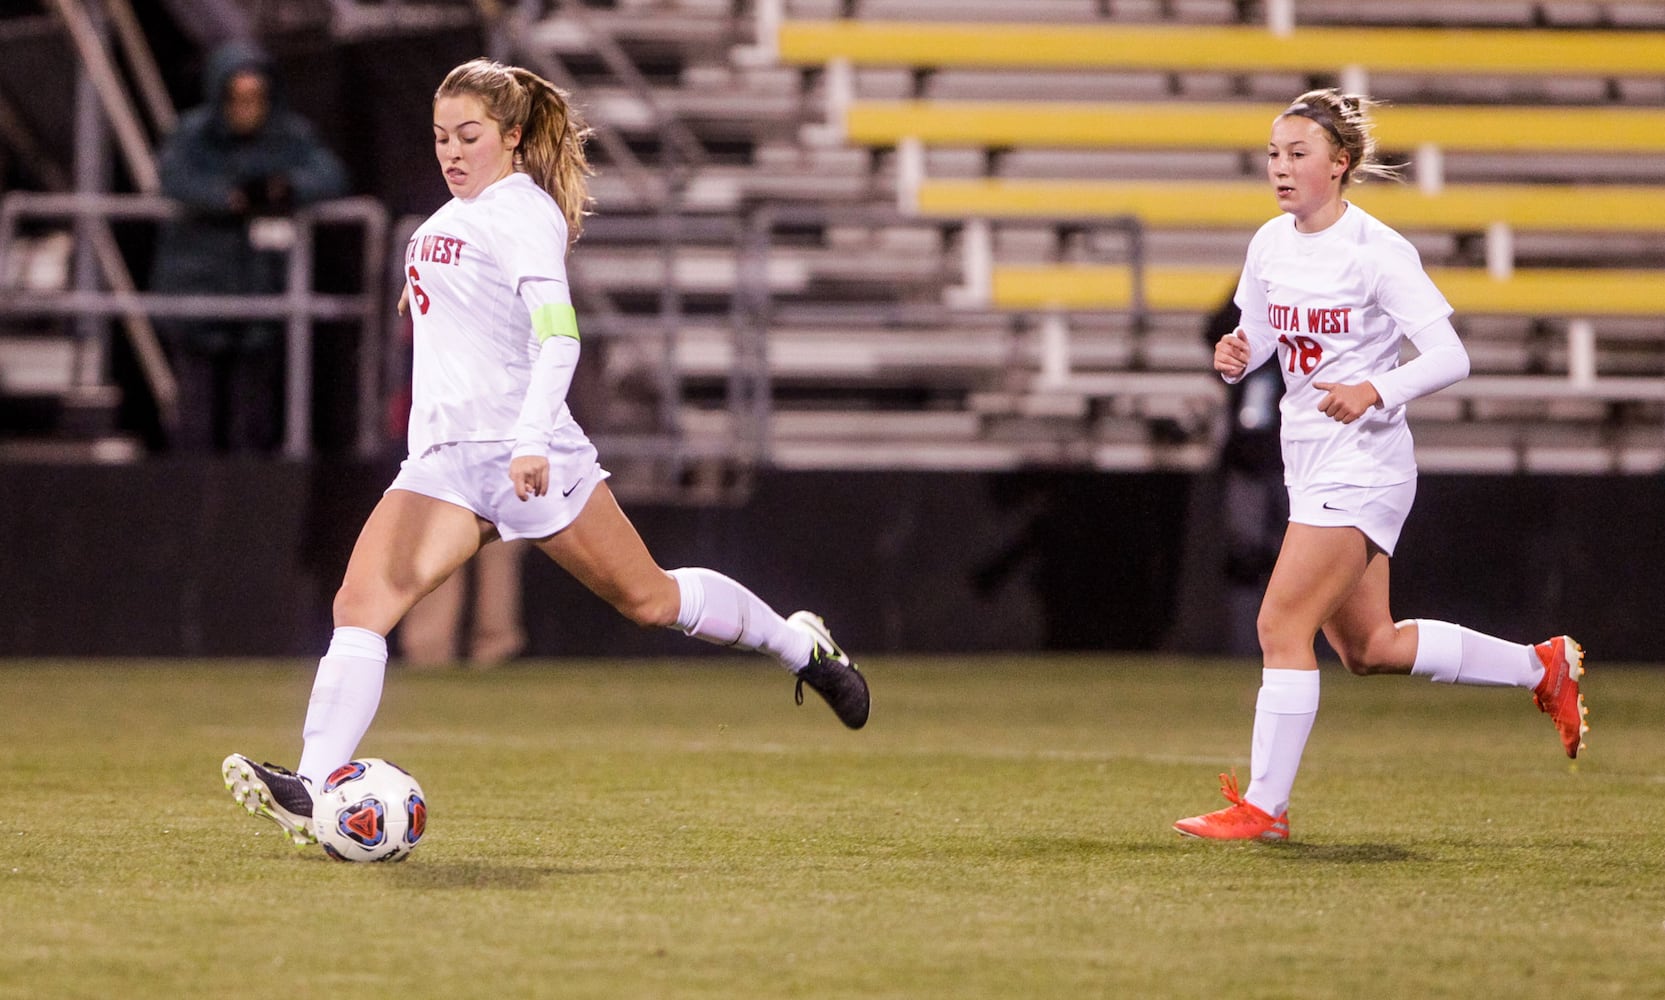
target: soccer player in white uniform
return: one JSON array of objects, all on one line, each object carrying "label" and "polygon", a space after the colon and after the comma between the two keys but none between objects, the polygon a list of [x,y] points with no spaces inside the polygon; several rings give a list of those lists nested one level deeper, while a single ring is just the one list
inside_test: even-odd
[{"label": "soccer player in white uniform", "polygon": [[593,447],[564,402],[579,355],[579,332],[563,261],[587,208],[586,125],[561,91],[527,70],[480,59],[456,67],[440,85],[433,104],[435,153],[453,198],[418,229],[406,248],[406,304],[413,316],[415,349],[408,457],[361,531],[334,603],[334,634],[318,668],[303,728],[304,746],[296,773],[233,753],[221,767],[228,787],[247,810],[277,822],[298,845],[312,842],[311,793],[353,756],[380,702],[387,656],[386,636],[409,609],[492,539],[525,538],[599,596],[640,625],[672,627],[713,643],[766,653],[798,677],[798,702],[805,683],[820,694],[848,728],[861,729],[870,714],[867,682],[818,617],[802,610],[784,619],[739,583],[707,568],[660,569],[615,501]]},{"label": "soccer player in white uniform", "polygon": [[[1510,642],[1438,620],[1393,621],[1389,607],[1389,562],[1415,493],[1416,469],[1405,404],[1466,378],[1469,359],[1449,320],[1452,310],[1422,268],[1417,252],[1403,237],[1343,198],[1353,180],[1393,172],[1375,161],[1369,99],[1321,89],[1302,95],[1273,121],[1266,169],[1282,214],[1262,226],[1251,241],[1235,299],[1242,311],[1241,326],[1216,345],[1213,367],[1232,383],[1275,356],[1287,385],[1279,412],[1291,520],[1256,622],[1264,664],[1252,737],[1250,786],[1239,794],[1235,774],[1219,776],[1230,807],[1175,823],[1183,835],[1224,840],[1288,838],[1288,799],[1320,698],[1314,637],[1320,629],[1354,674],[1414,674],[1439,682],[1527,688],[1553,721],[1569,758],[1581,750],[1586,713],[1579,687],[1584,651],[1571,637],[1560,636],[1532,646]],[[1408,338],[1420,353],[1401,366],[1400,345]]]}]

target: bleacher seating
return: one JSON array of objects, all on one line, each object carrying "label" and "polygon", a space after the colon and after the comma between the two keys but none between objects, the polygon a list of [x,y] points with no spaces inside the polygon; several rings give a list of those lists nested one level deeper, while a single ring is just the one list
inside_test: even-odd
[{"label": "bleacher seating", "polygon": [[[1086,219],[1133,216],[1152,227],[1255,229],[1276,211],[1264,181],[1223,182],[930,178],[919,184],[912,207],[921,215],[940,218],[1055,219],[1063,215]],[[1517,230],[1573,232],[1658,232],[1665,226],[1665,186],[1489,184],[1452,185],[1434,193],[1390,182],[1372,182],[1351,188],[1348,198],[1395,228],[1477,232],[1500,223]]]},{"label": "bleacher seating", "polygon": [[795,20],[782,25],[778,41],[779,58],[794,65],[817,65],[841,58],[857,65],[1004,68],[1036,71],[1070,69],[1197,71],[1248,73],[1279,71],[1339,73],[1350,65],[1369,72],[1579,76],[1647,76],[1665,73],[1665,53],[1656,34],[1646,32],[1380,28],[1364,32],[1355,27],[1302,27],[1280,36],[1261,26],[1156,24],[933,23],[848,20],[819,21]]},{"label": "bleacher seating", "polygon": [[[1482,270],[1434,267],[1428,272],[1458,313],[1532,318],[1626,316],[1633,317],[1665,316],[1665,283],[1655,271],[1618,269],[1521,270],[1499,281]],[[1133,304],[1132,273],[1126,266],[1034,265],[995,267],[992,303],[1006,309],[1125,310]],[[1146,270],[1143,286],[1147,309],[1202,313],[1220,304],[1222,290],[1236,285],[1237,268],[1160,267]]]},{"label": "bleacher seating", "polygon": [[[1145,149],[1249,150],[1263,148],[1271,121],[1287,105],[1234,102],[981,102],[859,101],[849,107],[839,130],[850,143],[890,147],[909,138],[932,144],[982,147],[1043,146],[1059,148],[1111,147]],[[1665,108],[1570,108],[1465,106],[1396,106],[1382,109],[1377,116],[1379,145],[1386,151],[1406,151],[1429,145],[1457,151],[1498,152],[1577,152],[1593,154],[1665,154]]]},{"label": "bleacher seating", "polygon": [[[1351,27],[1554,28],[1665,28],[1665,9],[1651,0],[1394,0],[1390,3],[1365,4],[1355,0],[1295,0],[1294,19],[1301,26],[1341,25]],[[1241,0],[1024,0],[1021,10],[1027,24],[1174,24],[1197,25],[1242,24],[1249,18],[1260,19],[1277,0],[1245,5]],[[1016,9],[1010,0],[781,0],[782,11],[796,20],[856,19],[866,22],[906,21],[911,22],[987,23],[1010,21]],[[664,4],[667,0],[621,0],[622,5],[643,8]],[[771,0],[755,0],[760,7]]]},{"label": "bleacher seating", "polygon": [[[1631,382],[1665,370],[1665,336],[1634,273],[1657,256],[1665,175],[1665,55],[1655,21],[1622,0],[1411,0],[1382,6],[1301,1],[1297,31],[1285,39],[1243,22],[1244,6],[1235,0],[783,0],[778,32],[751,38],[730,0],[617,0],[554,12],[518,39],[569,59],[591,119],[611,123],[650,165],[664,154],[660,124],[667,114],[700,139],[707,155],[687,164],[674,251],[660,243],[658,206],[602,155],[598,213],[577,255],[574,282],[612,297],[619,331],[596,356],[619,391],[663,378],[662,339],[684,396],[679,428],[699,447],[718,448],[749,433],[723,391],[739,367],[761,363],[768,380],[768,460],[780,466],[1016,468],[1031,464],[1197,468],[1213,461],[1211,434],[1225,392],[1209,370],[1200,326],[1231,288],[1248,234],[1275,210],[1260,178],[1258,151],[1280,103],[1315,82],[1360,82],[1395,102],[1381,117],[1384,144],[1414,163],[1410,185],[1367,184],[1357,200],[1409,235],[1456,302],[1478,373],[1468,394],[1430,403],[1429,468],[1558,468],[1597,463],[1644,465],[1661,443],[1613,431],[1611,407],[1660,408]],[[597,54],[614,44],[639,58],[650,93],[605,71]],[[1484,268],[1500,224],[1513,232],[1515,274],[1505,286]],[[1125,215],[1143,226],[1141,311],[1127,277]],[[763,225],[761,253],[729,221],[779,205],[806,209]],[[965,297],[967,249],[988,240],[987,295]],[[1577,271],[1568,302],[1544,304],[1543,279],[1554,269]],[[1520,396],[1552,384],[1567,391],[1533,410]],[[675,323],[659,315],[670,287],[685,310]],[[740,326],[767,324],[762,344],[743,339]],[[1445,154],[1440,177],[1425,155],[1432,144]],[[1483,31],[1452,39],[1435,24]],[[1573,457],[1592,440],[1599,459]]]},{"label": "bleacher seating", "polygon": [[[1224,0],[753,0],[761,34],[733,0],[593,0],[556,6],[514,34],[515,57],[558,56],[591,120],[607,124],[623,145],[596,144],[598,211],[573,262],[574,283],[608,390],[671,386],[690,447],[717,453],[748,433],[728,392],[741,368],[766,380],[769,460],[782,465],[1014,468],[1029,464],[1199,467],[1213,461],[1211,436],[1224,391],[1209,370],[1200,327],[1232,287],[1249,233],[1276,210],[1261,178],[1260,153],[1271,118],[1293,94],[1316,84],[1356,85],[1394,102],[1380,114],[1383,147],[1408,164],[1408,184],[1367,183],[1351,196],[1412,239],[1453,304],[1478,374],[1418,410],[1429,468],[1665,467],[1660,376],[1665,374],[1665,309],[1656,275],[1665,257],[1665,5],[1647,0],[1299,0],[1292,33],[1245,21],[1271,5]],[[632,158],[679,181],[674,205],[619,160]],[[0,384],[23,385],[30,353],[8,347]],[[745,221],[782,205],[794,210],[748,236]],[[53,354],[30,369],[58,373],[63,359]],[[767,327],[765,339],[741,336],[745,324]]]},{"label": "bleacher seating", "polygon": [[[763,45],[805,73],[805,86],[827,109],[825,127],[806,129],[805,145],[872,150],[906,217],[938,221],[966,265],[949,302],[1034,318],[1005,388],[970,398],[986,415],[1130,413],[1181,410],[1210,395],[1200,325],[1234,283],[1248,235],[1275,212],[1258,164],[1270,122],[1292,94],[1323,81],[1391,98],[1378,115],[1380,144],[1414,184],[1364,184],[1349,196],[1411,238],[1456,309],[1478,373],[1428,412],[1454,431],[1431,434],[1432,467],[1590,468],[1665,462],[1657,440],[1665,362],[1665,298],[1653,267],[1665,257],[1665,17],[1626,3],[1297,4],[1298,28],[1284,36],[1242,22],[1234,4],[1035,4],[1014,24],[1011,4],[791,1],[789,16]],[[1637,418],[1649,434],[1623,432]],[[1135,251],[1143,284],[1133,288]]]},{"label": "bleacher seating", "polygon": [[[1621,0],[1416,0],[1368,7],[1301,1],[1292,36],[1246,24],[1235,0],[783,0],[784,20],[718,61],[712,48],[743,35],[720,0],[619,0],[587,17],[653,65],[654,99],[583,79],[593,112],[651,149],[657,109],[675,114],[717,152],[690,172],[683,210],[715,219],[761,203],[814,208],[769,228],[760,281],[768,297],[767,339],[761,348],[742,345],[724,305],[748,269],[733,240],[687,227],[671,275],[694,312],[674,330],[675,363],[690,402],[681,424],[690,436],[715,443],[738,432],[735,413],[712,404],[735,364],[761,356],[771,384],[769,460],[781,465],[1016,467],[1031,463],[1196,467],[1212,462],[1211,433],[1224,394],[1199,336],[1204,318],[1230,291],[1249,233],[1275,211],[1258,163],[1270,119],[1290,96],[1318,82],[1353,83],[1394,101],[1381,115],[1383,145],[1411,165],[1408,185],[1373,183],[1357,189],[1356,200],[1411,237],[1454,302],[1478,372],[1464,390],[1427,406],[1429,468],[1565,468],[1662,462],[1660,441],[1614,430],[1615,406],[1657,428],[1660,404],[1638,380],[1665,371],[1665,338],[1644,280],[1664,241],[1665,152],[1665,23]],[[653,242],[621,234],[647,206],[605,169],[595,186],[603,207],[581,252],[586,280],[609,289],[628,310],[651,311],[668,271]],[[528,35],[582,60],[594,41],[584,26],[554,18]],[[653,356],[624,349],[607,354],[611,383],[641,379]],[[1142,295],[1131,290],[1125,218],[1141,226]],[[984,295],[969,295],[968,250],[985,245]]]}]

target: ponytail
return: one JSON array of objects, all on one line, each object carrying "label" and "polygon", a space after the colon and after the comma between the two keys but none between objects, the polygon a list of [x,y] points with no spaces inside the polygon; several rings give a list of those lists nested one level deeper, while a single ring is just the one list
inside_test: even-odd
[{"label": "ponytail", "polygon": [[585,147],[592,131],[576,108],[571,106],[565,93],[531,71],[511,66],[509,72],[529,96],[529,110],[523,129],[518,154],[526,172],[557,201],[566,217],[571,240],[576,241],[581,233],[592,198],[588,195],[588,178],[594,174],[587,158]]}]

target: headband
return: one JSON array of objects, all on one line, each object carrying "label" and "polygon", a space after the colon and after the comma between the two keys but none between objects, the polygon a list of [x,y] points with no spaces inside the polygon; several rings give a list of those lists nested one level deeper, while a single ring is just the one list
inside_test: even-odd
[{"label": "headband", "polygon": [[1338,147],[1345,149],[1347,145],[1326,109],[1314,106],[1305,102],[1298,102],[1289,106],[1279,117],[1294,115],[1304,117],[1318,124],[1328,132],[1335,141]]}]

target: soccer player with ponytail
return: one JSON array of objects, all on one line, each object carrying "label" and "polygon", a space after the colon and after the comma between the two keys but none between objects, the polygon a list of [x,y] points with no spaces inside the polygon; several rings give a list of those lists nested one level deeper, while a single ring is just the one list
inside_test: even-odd
[{"label": "soccer player with ponytail", "polygon": [[[1233,384],[1275,355],[1282,370],[1281,432],[1290,521],[1256,621],[1264,665],[1252,736],[1250,786],[1239,794],[1235,774],[1219,776],[1230,807],[1175,823],[1183,835],[1223,840],[1288,838],[1288,800],[1318,705],[1319,679],[1313,641],[1320,629],[1353,674],[1413,674],[1444,682],[1531,689],[1537,708],[1551,716],[1566,756],[1576,757],[1587,729],[1579,681],[1584,651],[1567,635],[1533,645],[1510,642],[1439,620],[1394,621],[1389,608],[1389,562],[1415,494],[1416,466],[1404,406],[1467,377],[1469,359],[1449,319],[1452,309],[1424,271],[1413,245],[1343,197],[1352,181],[1393,172],[1376,161],[1369,99],[1321,89],[1299,96],[1272,124],[1266,171],[1282,214],[1261,227],[1249,246],[1235,301],[1242,311],[1242,325],[1217,343],[1212,366]],[[1419,355],[1400,365],[1400,344],[1408,338]]]},{"label": "soccer player with ponytail", "polygon": [[564,255],[581,232],[588,205],[587,125],[562,91],[525,69],[477,58],[449,72],[432,103],[435,153],[452,198],[417,229],[405,251],[406,291],[400,306],[411,310],[415,341],[408,456],[361,531],[334,602],[334,634],[318,668],[303,728],[304,745],[296,773],[234,753],[221,767],[228,787],[246,810],[274,821],[298,844],[312,842],[311,795],[334,769],[352,758],[379,705],[387,659],[386,636],[412,606],[491,540],[525,538],[593,592],[639,625],[675,628],[712,643],[765,653],[797,676],[800,702],[804,683],[820,694],[848,728],[860,729],[870,713],[867,683],[818,616],[802,610],[784,618],[735,580],[704,567],[661,570],[614,499],[595,450],[564,401],[580,354],[579,328],[567,281]]}]

